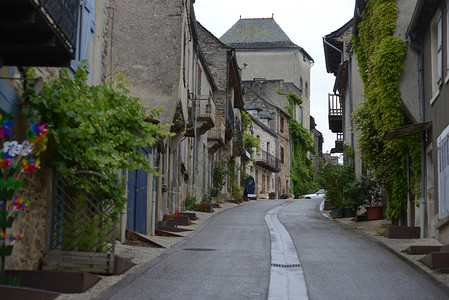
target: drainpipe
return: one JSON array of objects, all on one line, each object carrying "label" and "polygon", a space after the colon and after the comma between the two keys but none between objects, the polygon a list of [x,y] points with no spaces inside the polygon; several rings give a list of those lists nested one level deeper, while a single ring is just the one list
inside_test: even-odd
[{"label": "drainpipe", "polygon": [[[420,238],[425,238],[426,234],[426,183],[425,179],[426,173],[425,171],[426,167],[425,145],[426,139],[426,133],[424,130],[421,134],[421,198],[419,199],[420,211]],[[409,44],[414,51],[418,54],[418,86],[419,92],[418,96],[420,112],[420,121],[421,123],[425,122],[425,106],[424,83],[424,57],[423,50],[417,45],[413,42],[410,36],[408,36],[408,40]]]},{"label": "drainpipe", "polygon": [[[353,111],[352,84],[352,51],[349,52],[348,65],[348,82],[349,98],[348,96],[349,102],[349,116],[351,129],[353,128],[353,122],[352,115]],[[351,130],[351,147],[354,151],[355,150],[354,139],[354,134]],[[354,156],[353,160],[354,166],[355,164],[355,158]]]},{"label": "drainpipe", "polygon": [[226,105],[225,125],[226,127],[226,122],[228,118],[228,111],[229,93],[229,82],[230,64],[232,60],[233,56],[234,58],[235,52],[233,51],[231,51],[231,55],[229,58],[227,65],[227,78],[226,95],[226,102],[225,107]]},{"label": "drainpipe", "polygon": [[[158,176],[154,175],[153,176],[153,184],[152,191],[153,189],[152,196],[152,216],[151,223],[152,221],[151,228],[151,235],[155,236],[156,220],[156,211],[157,195],[158,187],[157,189],[158,180]],[[159,152],[155,146],[154,151],[153,164],[154,168],[158,168],[159,166]]]},{"label": "drainpipe", "polygon": [[297,86],[297,54],[294,50],[293,52],[294,56],[295,56],[294,67],[294,85]]},{"label": "drainpipe", "polygon": [[[125,206],[121,212],[120,213],[120,242],[123,243],[125,242],[126,232],[126,220],[125,218],[127,213],[127,209],[126,204]],[[125,170],[122,170],[122,176],[125,176]]]}]

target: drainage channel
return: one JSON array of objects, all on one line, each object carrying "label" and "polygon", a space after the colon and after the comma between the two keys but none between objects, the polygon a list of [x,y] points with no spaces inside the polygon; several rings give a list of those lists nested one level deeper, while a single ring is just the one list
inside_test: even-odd
[{"label": "drainage channel", "polygon": [[265,221],[269,230],[271,239],[271,266],[270,283],[268,293],[268,300],[279,299],[308,299],[307,287],[299,258],[294,244],[288,232],[278,219],[278,214],[280,210],[291,203],[291,200],[272,209],[265,214]]}]

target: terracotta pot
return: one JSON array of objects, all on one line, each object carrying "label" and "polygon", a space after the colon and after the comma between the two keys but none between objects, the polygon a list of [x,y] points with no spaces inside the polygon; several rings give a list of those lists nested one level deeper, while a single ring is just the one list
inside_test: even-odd
[{"label": "terracotta pot", "polygon": [[366,206],[365,208],[367,211],[367,220],[377,220],[382,219],[383,213],[383,206]]}]

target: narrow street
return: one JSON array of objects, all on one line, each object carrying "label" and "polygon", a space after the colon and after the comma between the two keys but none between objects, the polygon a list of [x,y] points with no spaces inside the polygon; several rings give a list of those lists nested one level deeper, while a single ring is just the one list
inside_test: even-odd
[{"label": "narrow street", "polygon": [[[203,228],[188,237],[184,242],[174,246],[162,255],[128,276],[114,286],[102,293],[99,299],[301,299],[448,299],[446,291],[429,278],[369,238],[332,220],[324,218],[319,209],[320,203],[314,200],[272,200],[251,202],[220,213],[205,223]],[[288,232],[295,249],[290,248],[283,227]],[[279,234],[270,237],[275,231]]]}]

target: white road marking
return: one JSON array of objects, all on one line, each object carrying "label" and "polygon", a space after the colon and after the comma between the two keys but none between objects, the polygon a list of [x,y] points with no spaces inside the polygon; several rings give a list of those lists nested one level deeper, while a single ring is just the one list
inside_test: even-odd
[{"label": "white road marking", "polygon": [[268,296],[268,300],[279,299],[308,299],[307,287],[299,258],[294,244],[288,232],[278,219],[278,213],[284,206],[291,203],[287,202],[270,210],[265,216],[265,221],[269,230],[271,239],[271,267],[270,282]]}]

